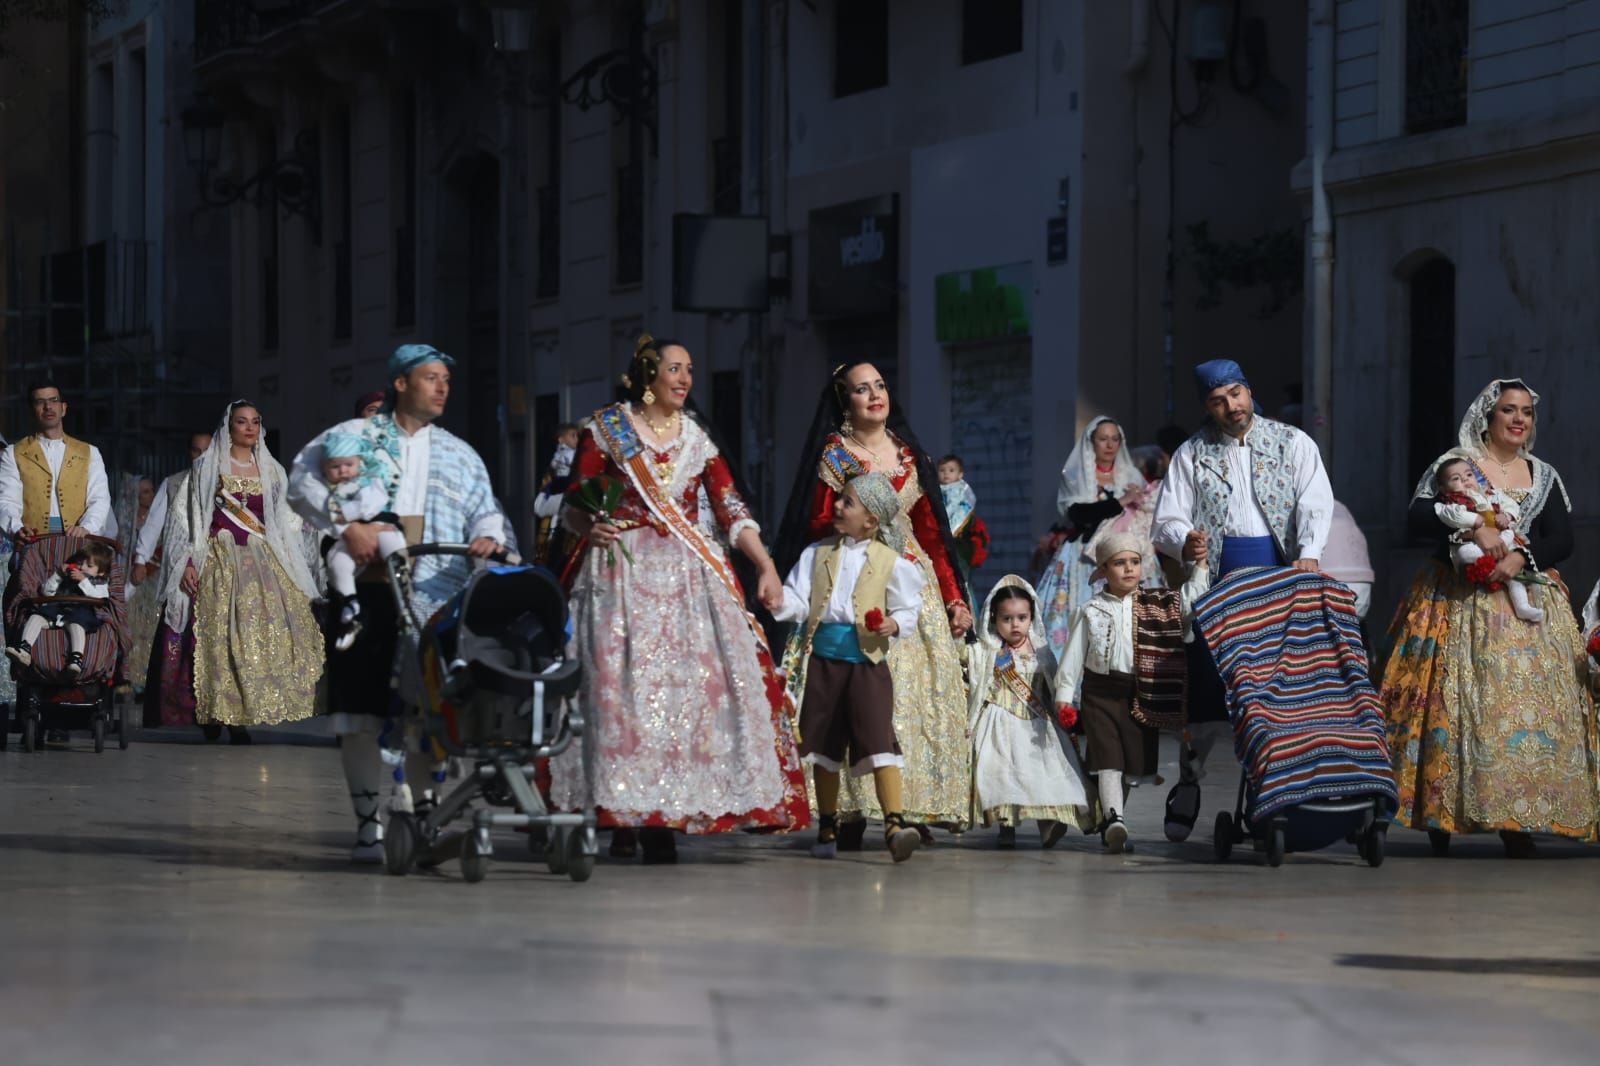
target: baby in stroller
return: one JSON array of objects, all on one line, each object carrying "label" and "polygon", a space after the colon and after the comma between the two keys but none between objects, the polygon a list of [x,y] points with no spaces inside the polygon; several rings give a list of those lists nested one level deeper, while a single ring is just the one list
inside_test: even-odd
[{"label": "baby in stroller", "polygon": [[[87,636],[100,628],[102,621],[94,607],[83,603],[41,602],[27,615],[18,642],[6,648],[6,655],[25,667],[32,665],[32,648],[45,628],[65,628],[68,640],[66,671],[72,678],[83,674]],[[68,557],[61,567],[46,580],[40,590],[44,597],[77,597],[102,600],[110,599],[110,571],[116,559],[109,545],[92,540]]]}]

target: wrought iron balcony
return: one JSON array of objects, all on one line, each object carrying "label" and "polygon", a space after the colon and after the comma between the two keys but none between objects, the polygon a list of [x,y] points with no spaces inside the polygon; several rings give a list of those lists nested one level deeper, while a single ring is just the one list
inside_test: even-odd
[{"label": "wrought iron balcony", "polygon": [[312,16],[320,9],[332,6],[342,0],[195,0],[195,59],[197,63],[229,51],[253,47],[266,38]]}]

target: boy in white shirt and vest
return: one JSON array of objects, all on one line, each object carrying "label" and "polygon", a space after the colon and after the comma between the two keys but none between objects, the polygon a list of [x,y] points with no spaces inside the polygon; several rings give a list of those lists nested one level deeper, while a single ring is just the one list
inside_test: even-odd
[{"label": "boy in white shirt and vest", "polygon": [[1193,604],[1209,587],[1208,561],[1203,546],[1182,589],[1143,589],[1143,544],[1132,534],[1116,533],[1096,544],[1096,577],[1105,577],[1105,587],[1076,611],[1055,679],[1055,698],[1062,727],[1070,729],[1081,720],[1088,743],[1088,772],[1096,778],[1102,819],[1100,831],[1105,849],[1116,854],[1130,848],[1124,814],[1130,784],[1139,779],[1156,779],[1159,729],[1182,730],[1186,724],[1188,691],[1185,647],[1192,621]]},{"label": "boy in white shirt and vest", "polygon": [[773,614],[780,621],[804,622],[802,637],[808,658],[799,719],[799,753],[813,768],[819,823],[815,857],[835,857],[841,771],[848,758],[854,775],[872,774],[885,825],[886,841],[895,862],[905,862],[920,846],[920,835],[903,822],[903,756],[893,726],[894,691],[887,655],[895,637],[915,631],[923,581],[920,571],[888,539],[900,503],[891,481],[881,473],[870,473],[851,480],[836,501],[834,526],[838,536],[807,547],[785,582],[782,604]]}]

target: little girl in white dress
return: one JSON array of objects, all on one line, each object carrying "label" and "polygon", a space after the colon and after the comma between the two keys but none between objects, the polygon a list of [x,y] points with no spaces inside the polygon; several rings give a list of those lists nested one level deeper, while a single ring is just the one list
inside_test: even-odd
[{"label": "little girl in white dress", "polygon": [[966,661],[970,699],[968,730],[974,745],[973,822],[1000,826],[1000,847],[1014,847],[1016,825],[1029,818],[1038,820],[1043,848],[1054,847],[1073,822],[1086,831],[1094,822],[1083,773],[1069,735],[1057,724],[1051,686],[1056,666],[1042,627],[1034,587],[1017,575],[1006,575],[990,593],[980,617],[977,642],[967,646]]}]

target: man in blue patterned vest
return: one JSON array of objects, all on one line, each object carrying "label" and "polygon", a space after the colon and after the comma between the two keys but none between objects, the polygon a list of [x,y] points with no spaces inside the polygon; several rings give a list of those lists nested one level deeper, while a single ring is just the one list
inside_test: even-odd
[{"label": "man in blue patterned vest", "polygon": [[[1157,501],[1152,538],[1157,551],[1189,565],[1205,547],[1216,579],[1242,567],[1284,565],[1315,572],[1329,536],[1335,500],[1316,444],[1298,428],[1257,415],[1249,383],[1236,361],[1221,359],[1200,364],[1194,374],[1208,417],[1205,426],[1174,452]],[[1208,752],[1221,740],[1231,741],[1221,681],[1202,640],[1188,644],[1190,672],[1189,731],[1181,762],[1180,781],[1168,798],[1167,835],[1174,840],[1186,839],[1198,812],[1200,781]]]}]

